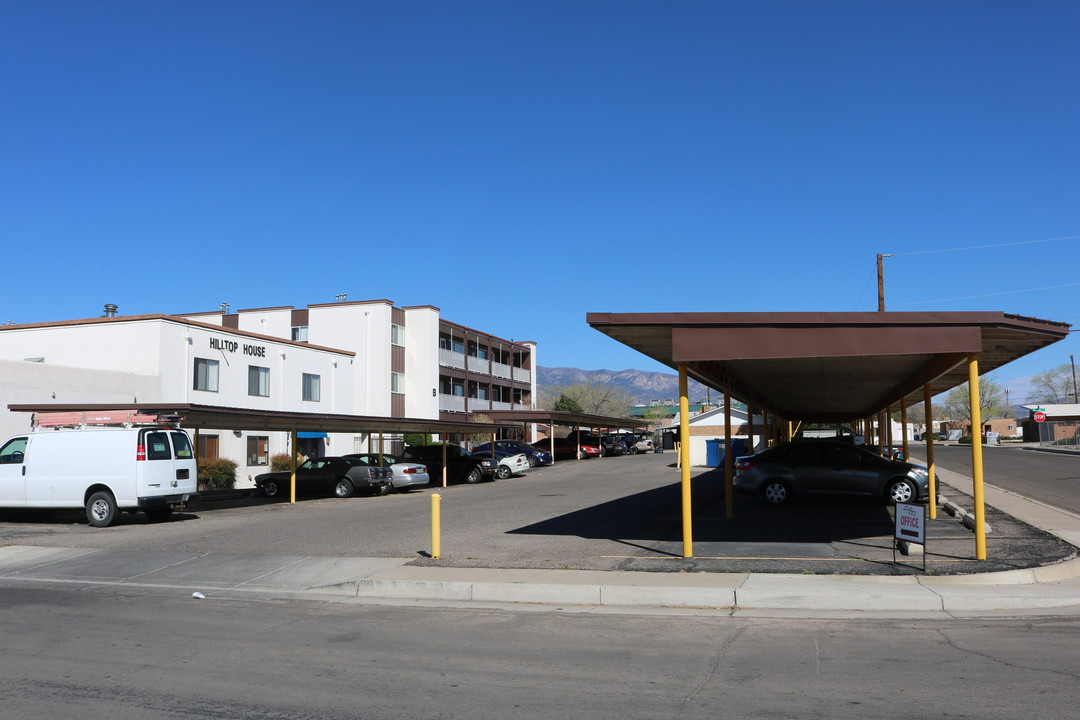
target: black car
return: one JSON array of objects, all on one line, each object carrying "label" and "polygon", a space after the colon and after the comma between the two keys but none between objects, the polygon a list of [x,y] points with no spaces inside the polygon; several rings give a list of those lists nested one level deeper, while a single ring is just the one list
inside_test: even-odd
[{"label": "black car", "polygon": [[459,446],[451,444],[440,445],[407,446],[400,456],[403,461],[421,463],[427,466],[432,482],[437,484],[441,482],[443,467],[443,447],[446,451],[447,481],[463,481],[469,483],[476,483],[482,480],[494,480],[498,469],[498,459],[474,455]]},{"label": "black car", "polygon": [[622,437],[608,435],[601,438],[604,455],[609,456],[620,456],[630,454],[630,449]]},{"label": "black car", "polygon": [[[389,469],[369,466],[356,459],[340,457],[310,458],[296,468],[296,485],[298,493],[333,495],[340,498],[349,498],[359,491],[375,495],[387,494],[392,488],[392,475]],[[290,489],[291,474],[288,470],[257,475],[254,479],[255,484],[268,496],[273,497],[286,493]]]}]

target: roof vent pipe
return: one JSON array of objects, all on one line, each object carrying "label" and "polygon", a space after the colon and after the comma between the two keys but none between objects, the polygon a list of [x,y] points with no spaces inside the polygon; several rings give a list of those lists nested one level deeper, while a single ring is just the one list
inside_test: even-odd
[{"label": "roof vent pipe", "polygon": [[222,314],[229,314],[229,303],[223,301],[220,305],[220,310]]},{"label": "roof vent pipe", "polygon": [[106,304],[104,307],[104,317],[113,317],[117,315],[118,310],[118,306],[115,304]]}]

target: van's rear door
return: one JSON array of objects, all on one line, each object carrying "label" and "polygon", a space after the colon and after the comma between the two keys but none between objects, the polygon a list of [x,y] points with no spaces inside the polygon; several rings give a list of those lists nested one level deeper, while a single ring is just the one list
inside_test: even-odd
[{"label": "van's rear door", "polygon": [[[197,481],[195,463],[187,437],[185,433],[164,428],[148,428],[140,430],[137,453],[138,496],[143,497],[158,495],[169,495],[194,491]],[[178,454],[185,456],[179,459]],[[174,442],[179,447],[174,448]]]}]

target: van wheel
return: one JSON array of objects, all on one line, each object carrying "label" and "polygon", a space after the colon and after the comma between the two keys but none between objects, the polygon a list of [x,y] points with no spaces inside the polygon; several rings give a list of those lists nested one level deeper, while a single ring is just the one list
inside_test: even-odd
[{"label": "van wheel", "polygon": [[335,496],[339,498],[348,498],[353,496],[354,492],[354,487],[351,481],[347,478],[342,478],[337,481],[334,491]]},{"label": "van wheel", "polygon": [[86,516],[91,525],[97,527],[108,527],[116,520],[118,513],[116,502],[112,494],[107,491],[99,491],[90,496],[86,506]]},{"label": "van wheel", "polygon": [[152,508],[145,511],[145,514],[151,522],[161,522],[169,519],[173,513],[173,508],[165,506],[167,507]]}]

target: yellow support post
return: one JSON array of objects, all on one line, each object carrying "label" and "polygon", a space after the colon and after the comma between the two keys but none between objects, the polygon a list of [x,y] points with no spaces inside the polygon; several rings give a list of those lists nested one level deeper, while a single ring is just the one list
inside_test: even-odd
[{"label": "yellow support post", "polygon": [[983,460],[981,434],[982,433],[977,355],[973,354],[968,357],[969,397],[971,412],[971,444],[974,496],[975,536],[976,540],[976,560],[986,560],[985,514],[983,476]]},{"label": "yellow support post", "polygon": [[901,417],[901,430],[903,454],[904,460],[908,462],[909,456],[909,445],[907,429],[907,403],[906,398],[902,398],[900,407]]},{"label": "yellow support post", "polygon": [[679,376],[680,430],[680,440],[681,446],[679,450],[681,469],[682,510],[683,554],[685,558],[693,557],[692,532],[690,464],[688,382],[687,365],[680,363],[678,367]]},{"label": "yellow support post", "polygon": [[755,453],[753,415],[753,406],[747,401],[747,422],[746,426],[747,432],[747,454],[751,455]]},{"label": "yellow support post", "polygon": [[297,442],[297,431],[293,428],[290,432],[290,436],[292,452],[290,454],[291,467],[290,486],[290,503],[296,503],[296,470],[298,449]]},{"label": "yellow support post", "polygon": [[891,459],[893,455],[893,434],[892,429],[891,406],[887,406],[885,412],[885,457]]},{"label": "yellow support post", "polygon": [[929,497],[929,519],[937,519],[937,497],[934,456],[934,444],[935,434],[933,430],[933,419],[931,399],[931,389],[929,384],[924,384],[924,409],[925,421],[924,440],[926,444]]},{"label": "yellow support post", "polygon": [[436,493],[431,495],[431,536],[432,558],[439,559],[441,554],[441,494]]},{"label": "yellow support post", "polygon": [[729,388],[725,386],[724,390],[725,400],[724,416],[725,430],[725,511],[726,519],[733,519],[733,497],[734,493],[733,482],[732,432],[731,421],[731,400]]}]

